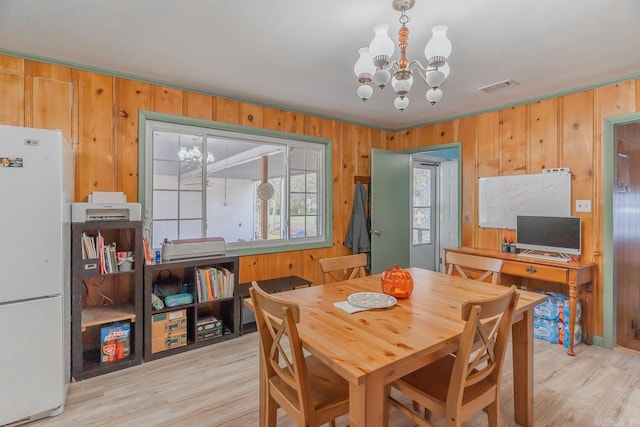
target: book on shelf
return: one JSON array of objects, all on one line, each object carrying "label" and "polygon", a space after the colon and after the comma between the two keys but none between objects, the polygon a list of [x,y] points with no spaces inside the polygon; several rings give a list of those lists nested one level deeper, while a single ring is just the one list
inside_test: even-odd
[{"label": "book on shelf", "polygon": [[106,274],[105,264],[104,253],[104,239],[101,234],[99,230],[97,236],[97,246],[99,258],[100,269],[100,273],[102,274]]},{"label": "book on shelf", "polygon": [[82,234],[82,253],[83,259],[93,259],[98,258],[97,254],[96,241],[96,237],[88,236],[84,231]]},{"label": "book on shelf", "polygon": [[103,251],[104,269],[106,274],[113,273],[117,272],[118,270],[116,252],[116,243],[114,242],[103,247]]},{"label": "book on shelf", "polygon": [[225,298],[229,298],[233,296],[233,291],[234,275],[227,269],[222,267],[218,268],[211,267],[207,268],[196,268],[196,294],[198,302],[207,302]]},{"label": "book on shelf", "polygon": [[105,244],[104,238],[99,230],[96,236],[90,236],[83,232],[82,235],[82,259],[99,259],[99,264],[100,274],[108,274],[117,272],[120,270],[118,264],[118,254],[123,252],[118,252],[116,242]]}]

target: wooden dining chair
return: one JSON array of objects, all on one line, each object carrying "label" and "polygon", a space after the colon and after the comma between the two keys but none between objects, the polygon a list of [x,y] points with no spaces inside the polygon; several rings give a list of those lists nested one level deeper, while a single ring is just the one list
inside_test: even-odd
[{"label": "wooden dining chair", "polygon": [[502,259],[490,258],[476,255],[446,251],[445,264],[447,268],[447,274],[452,275],[458,275],[462,277],[475,280],[486,281],[489,277],[492,284],[498,284],[503,263]]},{"label": "wooden dining chair", "polygon": [[[393,387],[414,401],[411,409],[390,395],[387,402],[421,426],[431,426],[428,420],[432,413],[444,418],[446,427],[459,426],[477,412],[486,409],[491,427],[500,426],[500,385],[502,368],[511,329],[512,319],[518,297],[515,285],[506,292],[491,299],[472,300],[462,303],[461,317],[465,324],[456,354],[451,354],[392,383]],[[416,409],[415,402],[424,408],[423,415]]]},{"label": "wooden dining chair", "polygon": [[357,254],[320,259],[319,261],[324,277],[325,283],[333,281],[336,282],[352,279],[358,277],[366,276],[366,272],[365,267],[367,263],[367,255],[363,253]]},{"label": "wooden dining chair", "polygon": [[257,282],[253,281],[249,293],[254,306],[261,351],[261,382],[264,394],[264,413],[266,425],[276,425],[278,407],[282,407],[293,421],[299,426],[317,426],[328,423],[333,427],[335,418],[348,413],[349,404],[348,395],[349,391],[347,382],[327,366],[312,355],[305,357],[297,328],[300,317],[299,305],[270,294],[261,289]]}]

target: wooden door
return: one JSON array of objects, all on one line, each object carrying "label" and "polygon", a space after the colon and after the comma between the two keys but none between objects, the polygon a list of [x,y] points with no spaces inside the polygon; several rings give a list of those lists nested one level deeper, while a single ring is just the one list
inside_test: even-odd
[{"label": "wooden door", "polygon": [[410,180],[411,160],[409,154],[400,153],[377,149],[372,149],[371,154],[371,207],[370,205],[372,229],[371,244],[371,273],[376,274],[393,267],[395,262],[402,268],[409,268],[411,243],[410,238]]},{"label": "wooden door", "polygon": [[640,207],[640,122],[615,125],[616,152],[614,154],[615,175],[614,185],[613,234],[615,291],[616,299],[616,345],[640,351],[640,264],[637,257],[640,252],[640,218],[638,214]]}]

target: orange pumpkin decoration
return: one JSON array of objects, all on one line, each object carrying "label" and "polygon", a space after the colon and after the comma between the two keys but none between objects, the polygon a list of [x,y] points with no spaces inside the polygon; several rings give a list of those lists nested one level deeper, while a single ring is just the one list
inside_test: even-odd
[{"label": "orange pumpkin decoration", "polygon": [[399,268],[397,264],[394,264],[394,268],[385,270],[382,274],[381,285],[383,293],[387,294],[400,299],[407,298],[410,296],[413,290],[413,280],[411,274],[407,271]]}]

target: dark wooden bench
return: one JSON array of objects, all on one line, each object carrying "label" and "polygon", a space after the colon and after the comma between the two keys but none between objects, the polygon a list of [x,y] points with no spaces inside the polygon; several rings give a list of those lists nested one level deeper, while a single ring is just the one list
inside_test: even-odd
[{"label": "dark wooden bench", "polygon": [[[292,290],[300,287],[311,286],[312,284],[309,280],[293,275],[284,277],[262,280],[256,280],[262,289],[269,293],[277,293],[283,291]],[[245,307],[242,300],[249,297],[249,290],[252,282],[244,283],[238,285],[238,290],[240,298],[240,310],[239,308],[240,319],[239,332],[242,336],[245,332],[256,331],[255,317],[252,312]]]}]

